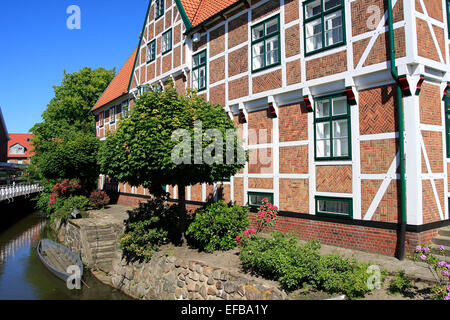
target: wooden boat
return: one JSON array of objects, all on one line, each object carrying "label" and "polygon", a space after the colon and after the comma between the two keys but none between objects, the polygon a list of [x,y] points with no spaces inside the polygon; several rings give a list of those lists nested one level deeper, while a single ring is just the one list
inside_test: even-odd
[{"label": "wooden boat", "polygon": [[67,273],[68,266],[77,266],[80,268],[81,276],[83,275],[83,265],[79,257],[65,247],[48,239],[44,239],[39,242],[37,249],[37,252],[40,259],[45,266],[55,275],[62,280],[66,281],[72,274]]}]

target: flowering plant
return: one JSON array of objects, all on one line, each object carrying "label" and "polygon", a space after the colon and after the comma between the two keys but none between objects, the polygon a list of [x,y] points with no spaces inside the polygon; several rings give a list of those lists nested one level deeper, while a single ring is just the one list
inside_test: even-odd
[{"label": "flowering plant", "polygon": [[257,233],[261,232],[264,227],[268,227],[273,226],[278,216],[279,211],[277,207],[270,203],[268,198],[264,198],[261,205],[258,210],[257,218],[258,224],[258,228],[252,228],[247,230],[243,232],[243,235],[237,236],[236,239],[238,245],[242,245],[248,240],[252,239]]},{"label": "flowering plant", "polygon": [[49,204],[50,208],[54,208],[56,202],[56,198],[70,194],[75,192],[80,189],[81,189],[81,186],[78,180],[74,179],[70,180],[69,179],[64,179],[61,183],[57,183],[51,188],[52,192],[50,195],[49,200]]},{"label": "flowering plant", "polygon": [[[450,263],[440,259],[432,254],[430,248],[426,246],[425,247],[417,246],[413,257],[414,261],[421,261],[426,263],[430,271],[439,283],[433,290],[437,297],[446,300],[450,300]],[[441,245],[439,248],[441,255],[445,257],[445,247]]]}]

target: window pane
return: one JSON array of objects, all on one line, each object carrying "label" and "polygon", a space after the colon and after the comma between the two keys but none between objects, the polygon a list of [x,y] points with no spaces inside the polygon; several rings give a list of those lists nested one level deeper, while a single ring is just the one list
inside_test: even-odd
[{"label": "window pane", "polygon": [[322,42],[322,24],[321,19],[317,19],[307,24],[306,25],[306,48],[307,52],[315,51],[316,50],[321,49],[323,45]]},{"label": "window pane", "polygon": [[193,70],[193,85],[194,89],[198,89],[198,84],[199,74],[199,70],[195,70],[194,72]]},{"label": "window pane", "polygon": [[318,203],[318,210],[321,212],[335,214],[350,215],[350,202],[346,201],[321,200],[319,200]]},{"label": "window pane", "polygon": [[200,54],[199,57],[199,64],[201,65],[206,64],[206,52],[204,52]]},{"label": "window pane", "polygon": [[205,67],[201,67],[203,68],[199,69],[199,84],[198,88],[201,89],[205,88],[206,86],[206,69]]},{"label": "window pane", "polygon": [[257,40],[263,37],[264,37],[264,25],[260,25],[260,26],[253,28],[252,33],[252,40]]},{"label": "window pane", "polygon": [[347,114],[347,98],[345,97],[341,97],[343,98],[339,98],[333,99],[333,114],[334,116],[339,115],[343,115]]},{"label": "window pane", "polygon": [[325,0],[324,3],[324,9],[325,11],[339,6],[341,5],[341,0]]},{"label": "window pane", "polygon": [[279,49],[279,40],[278,36],[271,38],[266,41],[266,49],[267,61],[266,65],[271,65],[275,63],[279,62],[279,55],[278,57]]},{"label": "window pane", "polygon": [[342,15],[341,11],[339,11],[332,14],[325,16],[324,20],[325,22],[325,36],[326,46],[329,46],[343,41]]},{"label": "window pane", "polygon": [[193,58],[193,66],[194,68],[199,66],[199,56],[197,55],[196,54]]},{"label": "window pane", "polygon": [[321,13],[321,0],[317,0],[305,5],[305,13],[306,19],[310,18],[316,15]]},{"label": "window pane", "polygon": [[318,101],[316,104],[316,118],[330,117],[330,101],[328,100],[321,100],[323,101]]},{"label": "window pane", "polygon": [[333,157],[340,157],[349,156],[349,149],[348,128],[348,120],[333,121]]},{"label": "window pane", "polygon": [[331,156],[330,151],[330,124],[327,122],[323,123],[318,123],[316,126],[316,153],[317,157],[329,157]]},{"label": "window pane", "polygon": [[278,32],[278,18],[276,19],[274,19],[266,23],[266,36],[276,32]]},{"label": "window pane", "polygon": [[253,69],[258,69],[264,66],[264,41],[261,42],[252,46],[253,54]]}]

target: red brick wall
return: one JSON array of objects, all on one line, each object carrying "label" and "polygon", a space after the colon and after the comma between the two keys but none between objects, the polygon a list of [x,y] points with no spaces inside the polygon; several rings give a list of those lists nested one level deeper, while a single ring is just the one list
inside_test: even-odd
[{"label": "red brick wall", "polygon": [[265,91],[271,90],[282,87],[282,74],[281,70],[277,70],[277,71],[272,72],[259,76],[253,78],[253,92],[254,94],[259,93]]},{"label": "red brick wall", "polygon": [[441,91],[439,86],[424,82],[422,85],[422,87],[419,98],[420,109],[420,119],[421,123],[427,124],[436,125],[440,126],[442,124],[441,107]]},{"label": "red brick wall", "polygon": [[308,112],[307,112],[303,102],[298,103],[279,107],[279,113],[278,117],[280,130],[279,135],[280,142],[295,141],[299,141],[308,140]]},{"label": "red brick wall", "polygon": [[316,166],[316,187],[317,191],[322,192],[352,193],[352,166]]},{"label": "red brick wall", "polygon": [[280,148],[279,160],[280,168],[280,173],[287,174],[306,174],[309,172],[308,151],[308,146],[296,146],[294,147],[284,147]]},{"label": "red brick wall", "polygon": [[262,111],[250,112],[248,116],[249,144],[250,145],[272,143],[272,138],[273,120],[267,116],[267,110],[260,110]]},{"label": "red brick wall", "polygon": [[309,180],[305,179],[280,179],[279,185],[280,187],[280,210],[285,211],[298,212],[305,213],[309,213]]},{"label": "red brick wall", "polygon": [[[311,80],[343,72],[347,71],[347,51],[337,53],[328,55],[323,57],[310,60],[306,62],[306,68],[307,80]],[[334,66],[331,69],[330,66]]]},{"label": "red brick wall", "polygon": [[385,140],[360,141],[361,157],[361,174],[386,174],[395,158],[397,153],[397,139],[383,139]]}]

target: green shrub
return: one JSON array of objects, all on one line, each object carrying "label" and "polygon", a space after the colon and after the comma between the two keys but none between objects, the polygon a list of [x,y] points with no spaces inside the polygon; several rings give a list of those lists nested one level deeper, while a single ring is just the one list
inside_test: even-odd
[{"label": "green shrub", "polygon": [[274,232],[271,238],[264,238],[258,235],[244,245],[241,250],[240,258],[244,269],[255,273],[261,276],[278,281],[285,289],[294,290],[307,286],[332,294],[341,293],[352,299],[363,296],[369,291],[367,280],[370,276],[367,272],[368,265],[336,255],[329,255],[321,256],[319,252],[321,243],[316,240],[310,241],[300,246],[294,237]]},{"label": "green shrub", "polygon": [[405,272],[404,270],[399,270],[391,281],[388,289],[389,293],[393,294],[398,293],[403,293],[401,294],[407,293],[408,290],[412,288],[413,285],[411,280],[406,277]]},{"label": "green shrub", "polygon": [[209,205],[196,211],[194,218],[186,233],[194,245],[199,249],[208,252],[212,252],[216,250],[221,250],[225,251],[235,248],[237,244],[236,238],[241,232],[247,228],[250,222],[248,215],[249,209],[239,206],[228,206],[223,200]]},{"label": "green shrub", "polygon": [[54,218],[59,218],[65,221],[71,218],[71,214],[76,207],[84,217],[89,206],[89,199],[84,196],[71,196],[66,199],[61,198],[57,198],[55,204],[55,209]]},{"label": "green shrub", "polygon": [[304,284],[313,282],[314,278],[314,274],[318,267],[320,261],[320,257],[319,253],[320,245],[317,241],[308,242],[302,246],[298,246],[298,242],[295,238],[276,232],[272,233],[273,239],[263,238],[259,235],[253,240],[249,241],[247,245],[242,248],[240,256],[243,267],[248,271],[252,271],[267,278],[277,280],[287,289],[292,290],[299,288]]},{"label": "green shrub", "polygon": [[342,293],[351,299],[359,297],[363,297],[370,291],[367,285],[367,281],[370,275],[367,273],[368,265],[357,262],[355,259],[348,259],[336,254],[331,255],[326,255],[321,257],[316,279],[316,287],[319,289],[331,294]]},{"label": "green shrub", "polygon": [[178,214],[178,206],[167,206],[167,197],[161,197],[150,200],[146,203],[141,203],[138,208],[128,211],[129,215],[129,219],[125,222],[126,226],[126,230],[121,239],[120,243],[120,247],[128,261],[138,260],[141,261],[149,261],[156,250],[162,245],[171,241],[175,243],[179,242],[181,238],[178,227],[179,223]]}]

